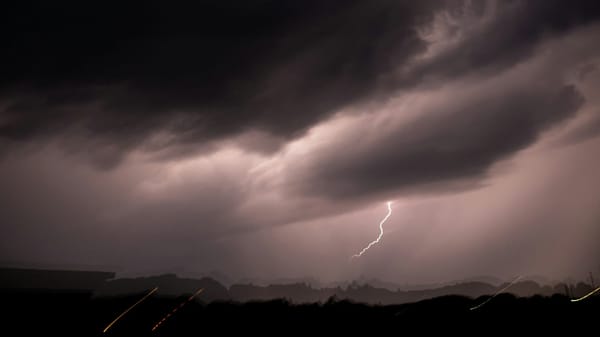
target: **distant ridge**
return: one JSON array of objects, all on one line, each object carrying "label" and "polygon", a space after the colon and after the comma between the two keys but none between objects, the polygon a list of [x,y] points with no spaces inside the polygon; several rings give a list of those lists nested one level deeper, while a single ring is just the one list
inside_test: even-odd
[{"label": "distant ridge", "polygon": [[193,293],[202,287],[204,290],[201,298],[206,301],[225,300],[230,300],[228,290],[218,282],[211,278],[205,277],[199,279],[185,278],[180,278],[173,274],[164,274],[164,275],[145,277],[116,279],[105,282],[102,286],[96,289],[94,293],[97,296],[107,296],[124,295],[132,293],[142,292],[145,290],[159,287],[158,294],[164,296],[176,296]]},{"label": "distant ridge", "polygon": [[[277,299],[286,299],[294,303],[304,303],[325,302],[332,298],[372,304],[399,304],[415,302],[427,299],[451,295],[459,295],[474,298],[495,293],[507,283],[492,284],[478,281],[468,281],[431,287],[426,289],[394,290],[370,284],[363,280],[350,282],[342,286],[316,287],[308,282],[264,285],[246,284],[234,284],[227,288],[211,277],[193,278],[181,278],[174,274],[131,278],[115,278],[115,273],[109,272],[46,270],[10,268],[0,268],[0,289],[81,290],[88,291],[97,297],[122,296],[146,291],[159,286],[158,296],[167,296],[172,297],[193,293],[202,287],[204,291],[199,299],[206,302],[219,301],[265,301]],[[549,296],[569,292],[568,296],[581,296],[592,290],[591,286],[581,282],[575,285],[567,285],[560,283],[553,286],[539,284],[532,280],[524,280],[512,285],[508,292],[520,297],[527,297],[535,295]]]}]

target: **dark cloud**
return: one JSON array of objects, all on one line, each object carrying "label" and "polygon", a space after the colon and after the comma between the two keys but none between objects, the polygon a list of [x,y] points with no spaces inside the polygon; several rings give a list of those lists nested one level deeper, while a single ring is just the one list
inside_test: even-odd
[{"label": "dark cloud", "polygon": [[590,140],[600,136],[600,110],[598,105],[600,102],[600,97],[597,89],[600,84],[600,73],[596,64],[592,63],[586,63],[577,72],[577,79],[581,87],[587,92],[585,96],[589,98],[584,110],[588,110],[578,120],[573,123],[566,130],[554,143],[558,145],[571,145]]},{"label": "dark cloud", "polygon": [[300,190],[313,194],[330,196],[336,198],[354,198],[369,194],[402,190],[408,191],[416,189],[419,193],[435,191],[471,188],[477,185],[493,163],[533,143],[542,131],[554,124],[574,115],[583,102],[583,97],[573,86],[545,85],[537,88],[515,84],[514,88],[494,88],[493,92],[479,91],[469,98],[453,96],[458,102],[451,100],[437,111],[425,111],[416,119],[389,130],[384,130],[363,146],[358,143],[355,134],[338,144],[322,150],[314,155],[300,173],[292,169],[292,180],[300,178],[303,183],[297,184]]},{"label": "dark cloud", "polygon": [[[327,195],[333,198],[356,198],[383,193],[389,195],[399,191],[406,193],[438,193],[442,191],[457,191],[479,187],[493,164],[533,144],[545,130],[575,115],[585,101],[583,93],[565,79],[565,74],[575,69],[581,61],[567,50],[560,51],[574,62],[570,65],[555,60],[556,64],[534,65],[546,69],[521,76],[515,75],[508,81],[501,79],[502,75],[558,46],[543,46],[579,25],[584,25],[597,19],[600,12],[597,2],[576,2],[567,8],[555,1],[515,1],[480,7],[455,6],[447,14],[451,19],[446,22],[451,35],[461,35],[436,54],[417,61],[413,67],[399,73],[394,86],[409,92],[415,88],[430,90],[432,85],[442,94],[445,86],[463,86],[460,81],[479,81],[483,87],[494,81],[499,82],[488,89],[478,91],[472,95],[447,95],[447,103],[432,110],[422,111],[415,120],[401,125],[390,131],[381,126],[382,134],[367,136],[369,132],[341,136],[349,138],[327,148],[320,149],[297,168],[291,168],[288,178],[293,190],[314,195]],[[572,132],[588,138],[597,128],[593,122]]]},{"label": "dark cloud", "polygon": [[560,0],[540,1],[529,1],[481,2],[473,6],[457,6],[450,8],[449,13],[455,19],[449,23],[450,37],[457,39],[456,45],[441,52],[430,60],[408,70],[404,76],[398,79],[404,85],[413,85],[424,81],[430,85],[438,85],[446,79],[467,74],[493,76],[499,72],[531,57],[539,43],[581,25],[596,21],[600,18],[600,4],[596,1],[574,1],[567,4]]},{"label": "dark cloud", "polygon": [[[489,6],[479,3],[469,6],[460,1],[312,1],[292,2],[270,1],[204,1],[190,6],[149,1],[142,6],[108,2],[60,2],[4,5],[0,19],[3,45],[0,70],[0,140],[5,148],[23,141],[38,140],[48,136],[67,136],[71,152],[91,153],[92,161],[101,167],[115,167],[128,151],[137,148],[180,155],[206,148],[208,143],[252,130],[259,130],[273,136],[267,139],[280,144],[297,136],[339,108],[367,99],[377,92],[384,98],[390,91],[468,73],[488,73],[516,63],[529,56],[537,42],[550,35],[562,32],[596,18],[600,11],[596,1],[575,1],[568,4],[555,1],[518,1],[498,4],[492,20],[484,24],[453,48],[400,74],[390,75],[426,50],[427,42],[421,39],[417,31],[428,24],[436,13],[444,10],[457,17],[469,14],[481,19]],[[276,149],[277,145],[263,145],[261,149]]]},{"label": "dark cloud", "polygon": [[575,128],[571,130],[560,140],[563,145],[570,145],[588,140],[600,136],[600,117],[597,116],[586,123]]},{"label": "dark cloud", "polygon": [[114,165],[125,152],[139,146],[159,131],[169,132],[171,139],[155,144],[154,150],[189,144],[199,144],[254,129],[262,130],[284,139],[294,137],[338,108],[366,97],[377,85],[378,77],[393,65],[401,63],[424,49],[425,43],[417,37],[414,27],[427,20],[437,3],[400,1],[360,2],[356,1],[336,2],[311,1],[293,2],[269,1],[204,1],[192,6],[147,2],[140,6],[95,2],[86,4],[66,2],[40,3],[36,5],[12,5],[3,9],[0,96],[3,103],[0,137],[12,141],[27,140],[60,133],[73,133],[99,151],[103,166]]}]

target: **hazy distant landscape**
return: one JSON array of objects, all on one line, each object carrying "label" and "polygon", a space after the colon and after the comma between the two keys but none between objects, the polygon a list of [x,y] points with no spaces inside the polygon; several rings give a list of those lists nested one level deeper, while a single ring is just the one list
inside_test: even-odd
[{"label": "hazy distant landscape", "polygon": [[[517,282],[504,293],[499,294],[480,308],[472,309],[488,300],[506,284],[495,286],[480,282],[459,283],[428,290],[396,291],[351,283],[345,287],[315,289],[306,284],[257,286],[249,284],[235,284],[227,288],[211,278],[184,279],[169,275],[129,279],[112,279],[115,273],[11,269],[0,269],[0,298],[8,327],[24,333],[39,332],[86,336],[151,336],[187,336],[208,331],[262,333],[292,330],[307,333],[315,330],[339,332],[360,329],[373,329],[381,331],[394,327],[415,328],[432,320],[439,322],[452,322],[453,329],[463,324],[473,327],[473,320],[479,324],[492,323],[500,317],[504,320],[511,320],[511,325],[533,326],[540,323],[544,329],[554,325],[566,326],[596,313],[600,306],[600,296],[593,296],[579,303],[571,302],[572,296],[582,296],[592,290],[589,284],[541,286],[532,281]],[[127,313],[104,333],[102,332],[111,321],[155,287],[158,291]],[[177,307],[174,313],[152,332],[154,326]],[[189,302],[190,295],[199,289],[203,291]]]}]

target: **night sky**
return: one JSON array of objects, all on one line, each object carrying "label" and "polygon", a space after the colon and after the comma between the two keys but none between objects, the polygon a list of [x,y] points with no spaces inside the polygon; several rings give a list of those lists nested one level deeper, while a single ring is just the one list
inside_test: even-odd
[{"label": "night sky", "polygon": [[[186,276],[218,272],[234,280],[247,278],[269,280],[308,277],[323,281],[342,281],[365,277],[407,284],[442,282],[486,275],[505,279],[519,275],[539,275],[553,280],[582,279],[591,271],[600,274],[600,1],[370,1],[199,1],[187,6],[168,1],[145,1],[136,5],[115,1],[56,1],[2,3],[0,10],[0,262],[4,266],[118,271],[119,275],[143,275],[173,272]],[[377,237],[390,200],[394,211],[385,224],[382,239],[359,258],[349,259]]]}]

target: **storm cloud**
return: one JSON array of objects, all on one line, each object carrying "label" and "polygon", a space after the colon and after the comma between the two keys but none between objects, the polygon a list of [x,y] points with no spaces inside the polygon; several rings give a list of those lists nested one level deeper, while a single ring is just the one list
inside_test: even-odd
[{"label": "storm cloud", "polygon": [[[3,4],[0,13],[0,160],[1,262],[57,266],[106,266],[133,273],[176,271],[204,272],[218,269],[236,277],[314,276],[332,280],[367,275],[408,282],[437,281],[486,273],[503,276],[532,271],[562,278],[596,268],[598,228],[598,187],[600,164],[594,155],[599,133],[600,6],[597,1],[381,1],[205,1],[184,5],[151,1],[136,5],[105,1],[83,3],[66,1]],[[385,200],[395,201],[386,243],[354,265],[347,265],[347,257],[369,240]],[[566,246],[564,256],[551,252],[556,243]]]},{"label": "storm cloud", "polygon": [[[24,8],[8,8],[3,11],[3,41],[1,96],[4,120],[0,135],[7,140],[27,140],[65,132],[76,133],[78,140],[94,144],[89,148],[105,157],[107,167],[115,166],[123,155],[133,148],[140,147],[159,133],[166,135],[145,148],[155,151],[192,143],[199,144],[256,129],[285,140],[295,137],[339,108],[365,98],[377,88],[379,77],[393,66],[405,62],[427,46],[414,29],[432,15],[435,2],[425,2],[415,5],[410,2],[385,1],[378,3],[305,1],[301,3],[273,1],[264,1],[248,4],[232,1],[205,1],[189,6],[169,5],[152,1],[141,7],[99,2],[92,6],[58,2]],[[108,154],[102,154],[103,147],[109,149]]]},{"label": "storm cloud", "polygon": [[[471,73],[491,73],[526,59],[540,40],[593,20],[600,12],[596,2],[576,2],[565,8],[555,1],[519,1],[503,5],[475,4],[468,6],[460,2],[358,1],[337,2],[305,1],[301,3],[268,1],[244,4],[234,1],[205,1],[194,5],[180,6],[151,2],[138,6],[99,2],[85,5],[62,1],[32,5],[6,5],[2,19],[3,45],[0,91],[2,114],[0,136],[5,141],[27,141],[52,136],[70,136],[68,150],[91,153],[100,167],[112,168],[132,149],[180,154],[206,149],[206,143],[253,130],[269,133],[271,142],[281,143],[298,136],[339,109],[373,97],[384,98],[400,88]],[[436,15],[447,19],[444,39],[454,41],[454,45],[425,60],[418,60],[431,43],[424,37]],[[472,26],[461,27],[461,20]]]}]

